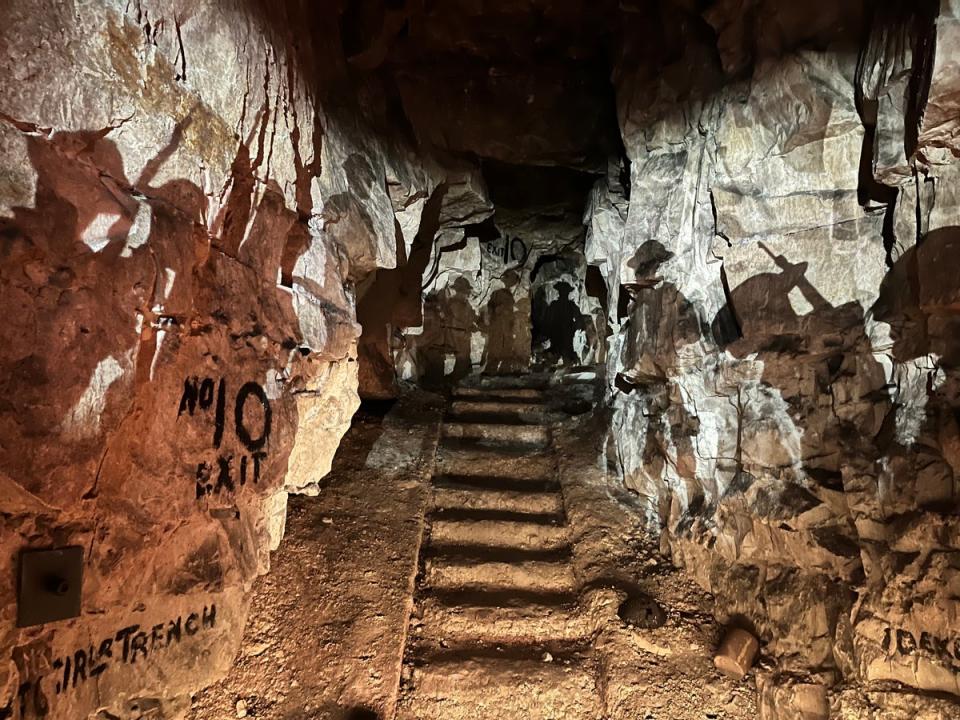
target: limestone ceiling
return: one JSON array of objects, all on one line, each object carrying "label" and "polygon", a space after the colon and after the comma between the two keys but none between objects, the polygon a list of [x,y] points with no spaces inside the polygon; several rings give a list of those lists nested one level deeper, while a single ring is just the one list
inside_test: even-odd
[{"label": "limestone ceiling", "polygon": [[419,143],[438,150],[516,164],[561,166],[601,172],[608,158],[620,153],[611,81],[612,69],[628,55],[631,65],[646,64],[653,75],[670,62],[690,35],[683,29],[693,27],[718,49],[716,64],[730,78],[743,74],[757,60],[801,44],[835,44],[842,38],[858,38],[863,24],[863,0],[799,3],[782,0],[435,0],[344,0],[340,20],[341,39],[350,66],[357,72],[379,71],[390,78]]}]

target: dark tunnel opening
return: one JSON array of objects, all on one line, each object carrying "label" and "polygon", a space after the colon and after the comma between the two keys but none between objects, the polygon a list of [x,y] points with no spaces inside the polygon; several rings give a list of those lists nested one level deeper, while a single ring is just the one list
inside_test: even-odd
[{"label": "dark tunnel opening", "polygon": [[615,720],[937,720],[960,717],[960,542],[960,90],[960,8],[956,2],[729,0],[427,0],[46,2],[0,2],[0,304],[5,320],[0,362],[0,720],[436,719]]}]

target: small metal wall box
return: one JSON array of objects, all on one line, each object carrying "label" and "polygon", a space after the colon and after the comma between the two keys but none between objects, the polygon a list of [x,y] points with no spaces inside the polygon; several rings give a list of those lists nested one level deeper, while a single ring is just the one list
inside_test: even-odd
[{"label": "small metal wall box", "polygon": [[84,550],[81,546],[69,546],[55,549],[35,550],[25,550],[20,553],[17,604],[17,627],[27,627],[62,620],[79,616],[81,611],[81,594]]}]

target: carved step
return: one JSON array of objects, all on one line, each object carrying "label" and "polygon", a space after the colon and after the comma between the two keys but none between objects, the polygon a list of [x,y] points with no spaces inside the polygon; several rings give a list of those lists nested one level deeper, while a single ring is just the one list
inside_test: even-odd
[{"label": "carved step", "polygon": [[550,441],[550,432],[548,427],[541,425],[526,425],[491,423],[466,423],[453,422],[443,424],[443,434],[445,439],[502,445],[529,446],[541,448],[547,446]]},{"label": "carved step", "polygon": [[557,493],[560,487],[559,482],[556,478],[515,478],[499,476],[475,475],[442,475],[432,477],[432,482],[435,488],[471,491],[498,490],[520,493]]},{"label": "carved step", "polygon": [[450,720],[455,717],[473,720],[593,720],[601,717],[600,702],[593,675],[584,662],[574,661],[569,665],[556,661],[548,663],[533,660],[471,659],[467,658],[433,663],[414,669],[412,677],[413,693],[402,701],[397,717],[403,720]]},{"label": "carved step", "polygon": [[594,630],[587,616],[575,606],[543,604],[527,604],[516,607],[502,607],[482,604],[470,605],[453,605],[428,597],[422,601],[418,642],[444,643],[453,647],[477,645],[535,645],[546,646],[581,641],[589,637]]},{"label": "carved step", "polygon": [[480,478],[484,477],[523,480],[556,481],[556,460],[552,454],[544,452],[531,452],[526,449],[517,453],[509,453],[500,448],[459,448],[447,446],[440,446],[435,473],[441,475]]},{"label": "carved step", "polygon": [[570,563],[545,560],[529,560],[518,562],[493,562],[438,558],[427,559],[424,584],[427,589],[448,590],[472,590],[511,591],[545,593],[573,593],[576,582]]},{"label": "carved step", "polygon": [[559,551],[568,547],[569,535],[567,528],[553,525],[523,522],[492,520],[451,520],[437,519],[432,522],[430,541],[431,546],[478,546],[491,548],[512,549],[520,551]]},{"label": "carved step", "polygon": [[468,510],[496,510],[539,515],[563,515],[563,497],[557,492],[528,492],[515,490],[474,488],[470,489],[451,487],[436,487],[433,496],[433,503],[436,508],[447,510],[451,509]]},{"label": "carved step", "polygon": [[447,414],[448,420],[460,422],[483,422],[513,424],[533,424],[542,423],[546,416],[546,410],[544,405],[536,403],[522,402],[508,402],[492,400],[458,400],[451,404]]},{"label": "carved step", "polygon": [[503,402],[542,402],[545,398],[544,392],[538,388],[510,387],[499,388],[495,387],[460,387],[453,390],[453,398],[458,399],[470,399],[495,400]]}]

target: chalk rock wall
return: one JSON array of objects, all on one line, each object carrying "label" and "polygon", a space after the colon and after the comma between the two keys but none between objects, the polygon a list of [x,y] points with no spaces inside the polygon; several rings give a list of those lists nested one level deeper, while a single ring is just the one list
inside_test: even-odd
[{"label": "chalk rock wall", "polygon": [[[370,129],[359,102],[340,92],[333,115],[321,93],[343,72],[335,37],[315,47],[306,31],[312,22],[336,28],[336,8],[328,3],[326,18],[304,4],[95,0],[3,3],[0,11],[0,213],[0,305],[6,318],[0,350],[0,578],[0,718],[173,717],[188,693],[213,681],[229,667],[240,639],[247,607],[246,592],[282,536],[287,492],[309,492],[322,477],[357,405],[355,286],[378,267],[394,267],[398,260],[397,224],[406,233],[418,223],[418,201],[439,183],[409,150]],[[83,559],[82,608],[79,618],[18,629],[15,579],[23,549],[79,546]]]},{"label": "chalk rock wall", "polygon": [[441,276],[441,259],[451,251],[464,249],[465,230],[490,217],[493,210],[479,166],[470,163],[449,161],[442,171],[438,165],[435,171],[440,180],[429,196],[418,202],[420,219],[416,227],[406,227],[397,219],[406,244],[401,253],[409,258],[401,268],[378,271],[358,306],[358,314],[364,328],[360,343],[360,391],[362,397],[384,399],[397,397],[400,389],[398,380],[417,381],[421,378],[444,377],[442,368],[449,365],[448,355],[456,353],[448,348],[461,348],[460,356],[467,359],[470,350],[462,350],[463,342],[470,343],[469,336],[473,322],[459,292],[462,285],[438,299],[436,290],[427,293],[425,287],[436,285],[430,280]]},{"label": "chalk rock wall", "polygon": [[519,210],[490,206],[487,222],[443,228],[438,234],[423,277],[423,307],[419,324],[398,327],[400,337],[395,350],[395,362],[399,378],[431,385],[454,383],[475,372],[492,375],[524,373],[538,367],[592,363],[602,357],[606,323],[600,299],[589,294],[585,286],[584,233],[579,216],[560,207]]},{"label": "chalk rock wall", "polygon": [[[567,363],[587,361],[604,353],[596,338],[596,303],[582,290],[586,267],[574,256],[582,254],[582,202],[587,187],[577,176],[601,173],[619,145],[605,42],[618,24],[615,0],[587,1],[477,3],[472,0],[450,0],[440,3],[369,0],[346,3],[340,24],[350,67],[376,68],[394,81],[385,100],[424,152],[443,159],[445,182],[438,182],[425,196],[409,197],[397,215],[412,272],[379,271],[370,288],[358,287],[360,319],[365,329],[360,344],[362,396],[392,398],[399,392],[396,379],[434,384],[453,383],[472,372],[516,373],[539,363],[556,363],[564,353],[531,354],[544,345],[531,332],[532,315],[544,315],[542,306],[560,303],[571,335],[580,332],[574,349],[564,342]],[[540,256],[565,253],[570,266],[562,272],[555,264],[533,277]],[[564,272],[578,281],[567,296],[557,287]],[[576,194],[574,211],[556,209]],[[408,218],[427,217],[427,224],[409,225]],[[580,249],[569,243],[579,235]],[[556,272],[553,284],[544,278]]]},{"label": "chalk rock wall", "polygon": [[[817,36],[778,41],[775,51],[744,43],[733,13],[724,19],[721,2],[706,18],[720,35],[696,32],[697,18],[662,17],[661,47],[626,47],[616,75],[621,128],[630,168],[629,185],[612,172],[594,188],[587,211],[587,257],[607,278],[611,326],[608,366],[614,416],[611,436],[626,484],[644,498],[650,519],[662,527],[664,545],[717,599],[720,613],[754,628],[774,666],[761,674],[763,718],[826,717],[826,706],[854,712],[862,696],[827,689],[897,681],[918,692],[960,694],[960,638],[957,634],[960,488],[958,260],[957,74],[957,4],[943,1],[929,13],[913,6],[871,14],[864,43],[853,16]],[[671,28],[687,27],[680,51],[670,52]],[[642,53],[660,53],[660,70],[651,74]],[[934,710],[918,699],[908,711]]]}]

